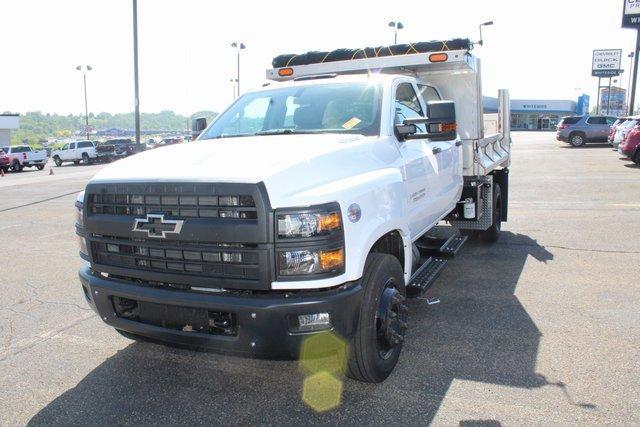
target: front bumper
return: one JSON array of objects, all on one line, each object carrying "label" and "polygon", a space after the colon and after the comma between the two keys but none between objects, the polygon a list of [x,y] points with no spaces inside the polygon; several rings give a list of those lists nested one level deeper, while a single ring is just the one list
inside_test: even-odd
[{"label": "front bumper", "polygon": [[[335,289],[320,292],[244,294],[236,292],[230,294],[213,294],[155,288],[140,285],[105,277],[93,272],[88,266],[80,270],[79,277],[89,304],[107,324],[121,330],[156,341],[205,350],[241,355],[281,359],[298,359],[301,344],[311,333],[295,333],[291,331],[290,319],[299,315],[326,312],[330,313],[333,332],[348,341],[356,331],[362,296],[362,288],[360,282],[349,282]],[[118,314],[114,304],[114,297],[167,306],[166,314],[171,317],[172,307],[232,313],[235,324],[235,335],[216,334],[164,327],[125,318]],[[175,320],[167,318],[168,323]]]}]

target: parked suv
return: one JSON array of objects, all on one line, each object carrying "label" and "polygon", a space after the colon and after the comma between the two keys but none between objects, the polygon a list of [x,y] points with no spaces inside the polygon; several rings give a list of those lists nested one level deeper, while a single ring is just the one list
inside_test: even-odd
[{"label": "parked suv", "polygon": [[587,115],[583,116],[571,116],[563,117],[557,128],[557,140],[568,142],[575,147],[583,146],[587,142],[605,142],[607,141],[611,125],[615,124],[616,118],[608,116],[594,116]]}]

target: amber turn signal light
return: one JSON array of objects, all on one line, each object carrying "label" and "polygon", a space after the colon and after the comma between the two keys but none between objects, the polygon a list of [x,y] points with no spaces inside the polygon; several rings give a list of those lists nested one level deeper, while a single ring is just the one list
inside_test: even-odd
[{"label": "amber turn signal light", "polygon": [[278,72],[279,76],[289,76],[293,75],[293,69],[289,67],[285,68],[281,68]]},{"label": "amber turn signal light", "polygon": [[448,60],[448,55],[445,53],[435,53],[430,55],[429,56],[429,61],[433,63],[442,62],[444,62]]}]

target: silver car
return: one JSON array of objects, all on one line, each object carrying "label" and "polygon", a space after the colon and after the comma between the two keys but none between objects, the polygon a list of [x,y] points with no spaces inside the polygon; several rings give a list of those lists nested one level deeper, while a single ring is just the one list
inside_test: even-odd
[{"label": "silver car", "polygon": [[586,115],[584,116],[571,116],[563,117],[558,125],[556,137],[559,141],[569,142],[572,146],[577,147],[583,146],[587,142],[607,142],[608,137],[611,125],[616,121],[616,117],[595,115]]}]

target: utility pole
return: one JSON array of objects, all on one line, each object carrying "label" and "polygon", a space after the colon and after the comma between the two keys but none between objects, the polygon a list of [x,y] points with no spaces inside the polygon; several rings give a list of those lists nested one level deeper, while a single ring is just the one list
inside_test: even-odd
[{"label": "utility pole", "polygon": [[135,123],[135,136],[137,151],[140,151],[140,120],[139,97],[139,84],[138,61],[138,40],[137,17],[137,0],[133,0],[133,33],[134,55],[134,87],[135,95],[134,93]]}]

